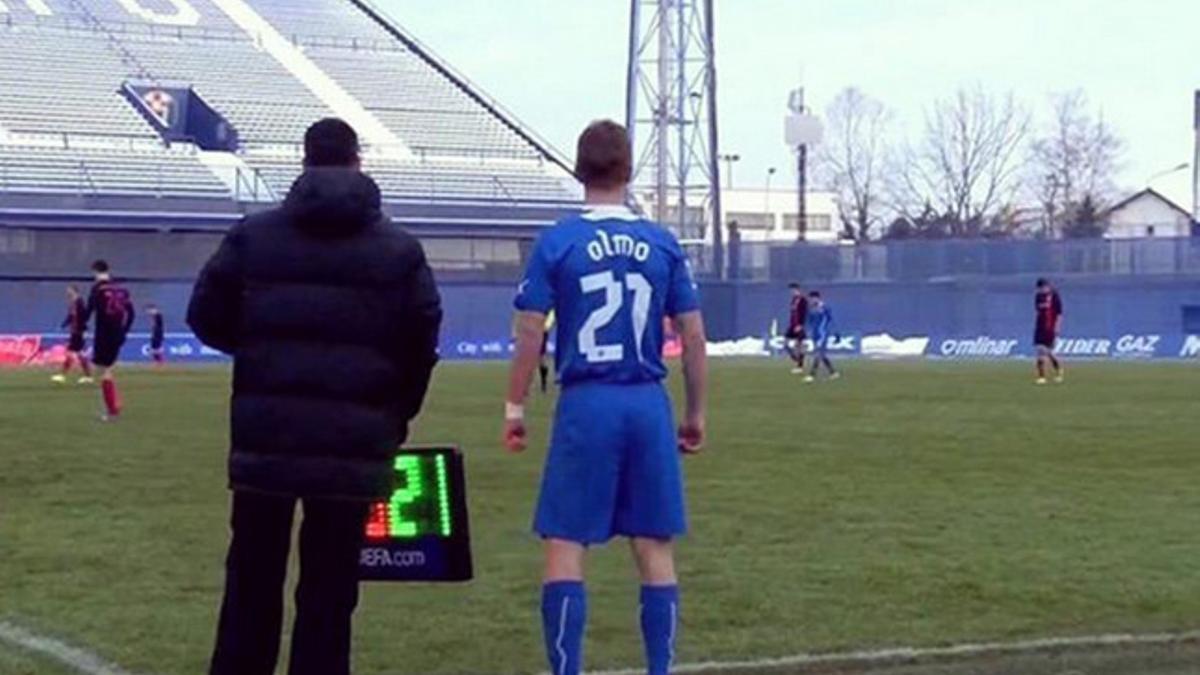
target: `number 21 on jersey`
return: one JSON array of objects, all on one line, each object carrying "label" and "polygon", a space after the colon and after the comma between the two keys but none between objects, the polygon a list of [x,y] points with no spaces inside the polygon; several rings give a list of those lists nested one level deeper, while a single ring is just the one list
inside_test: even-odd
[{"label": "number 21 on jersey", "polygon": [[599,344],[597,333],[610,324],[625,307],[627,294],[632,294],[632,303],[629,307],[638,359],[642,359],[642,345],[647,327],[653,292],[653,288],[641,273],[628,272],[623,280],[617,278],[611,270],[585,276],[580,279],[581,289],[585,295],[604,293],[604,304],[590,314],[579,331],[578,340],[579,349],[589,363],[597,364],[623,361],[625,354],[624,344],[619,342],[614,344]]}]

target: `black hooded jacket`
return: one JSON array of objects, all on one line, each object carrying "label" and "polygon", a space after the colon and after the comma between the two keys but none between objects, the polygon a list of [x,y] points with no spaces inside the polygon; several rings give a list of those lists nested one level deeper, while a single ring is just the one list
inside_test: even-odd
[{"label": "black hooded jacket", "polygon": [[368,176],[350,169],[309,169],[295,182],[282,208],[247,217],[230,231],[199,277],[189,306],[188,323],[205,344],[234,356],[231,427],[230,484],[235,489],[295,496],[370,499],[387,496],[391,484],[393,455],[422,404],[435,363],[441,312],[439,295],[419,241],[381,215],[379,188]]}]

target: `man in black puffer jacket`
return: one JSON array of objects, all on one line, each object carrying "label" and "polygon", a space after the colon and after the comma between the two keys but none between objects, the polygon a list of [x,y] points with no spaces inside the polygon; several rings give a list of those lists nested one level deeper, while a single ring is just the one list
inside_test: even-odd
[{"label": "man in black puffer jacket", "polygon": [[393,475],[392,458],[422,404],[434,364],[441,313],[438,292],[419,242],[383,216],[377,184],[360,171],[357,135],[344,121],[328,119],[314,125],[305,136],[305,169],[281,208],[252,216],[231,230],[197,279],[187,320],[201,341],[234,357],[229,478],[234,494],[226,586],[211,674],[274,674],[281,630],[284,585],[295,501],[303,500],[304,518],[300,538],[301,575],[291,649],[290,674],[340,675],[349,672],[351,616],[357,603],[357,563],[369,502],[389,495]]}]

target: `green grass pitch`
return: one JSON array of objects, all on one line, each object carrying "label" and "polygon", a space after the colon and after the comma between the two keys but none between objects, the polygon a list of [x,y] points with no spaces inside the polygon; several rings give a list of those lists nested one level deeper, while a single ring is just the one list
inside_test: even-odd
[{"label": "green grass pitch", "polygon": [[7,675],[70,675],[71,671],[62,669],[59,665],[13,648],[0,645],[0,674]]},{"label": "green grass pitch", "polygon": [[[1200,628],[1200,367],[1179,363],[1073,363],[1065,386],[1034,387],[1028,363],[846,362],[844,380],[805,386],[782,362],[716,361],[713,368],[709,451],[686,462],[693,531],[679,550],[684,599],[680,661],[753,659],[804,652],[1119,632],[1167,631]],[[97,424],[98,392],[92,388],[52,386],[44,372],[0,372],[0,617],[88,648],[138,673],[194,675],[205,670],[221,588],[228,502],[225,486],[227,369],[181,369],[121,372],[128,414],[118,425]],[[367,585],[357,617],[354,652],[358,674],[529,673],[543,669],[538,618],[539,546],[528,530],[553,400],[533,400],[533,452],[507,456],[497,443],[506,369],[502,365],[442,364],[413,441],[459,443],[466,454],[477,580],[462,586]],[[596,550],[589,565],[592,612],[586,656],[592,668],[635,666],[641,662],[636,616],[636,580],[623,545]],[[33,659],[0,647],[0,672],[40,672]]]}]

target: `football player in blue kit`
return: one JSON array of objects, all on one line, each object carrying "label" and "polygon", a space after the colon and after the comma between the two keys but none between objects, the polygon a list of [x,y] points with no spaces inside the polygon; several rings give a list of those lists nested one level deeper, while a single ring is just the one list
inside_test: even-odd
[{"label": "football player in blue kit", "polygon": [[830,379],[838,380],[841,376],[828,356],[831,338],[840,341],[840,336],[835,335],[833,314],[831,309],[818,291],[813,291],[809,294],[806,332],[812,338],[814,353],[810,371],[805,378],[805,382],[810,383],[815,381],[821,365],[826,366]]},{"label": "football player in blue kit", "polygon": [[[525,449],[524,399],[537,368],[546,315],[556,312],[556,369],[561,391],[533,527],[544,544],[545,561],[542,614],[547,655],[554,675],[580,673],[587,604],[583,573],[586,548],[618,536],[629,538],[641,580],[641,625],[649,674],[664,675],[671,669],[679,617],[679,593],[674,565],[673,540],[687,531],[680,453],[698,453],[705,439],[706,341],[697,293],[683,250],[670,232],[625,207],[632,162],[629,136],[623,127],[609,120],[591,124],[579,138],[575,173],[585,186],[585,212],[565,219],[542,234],[533,252],[516,300],[518,334],[505,411],[504,442],[512,452]],[[676,430],[671,401],[662,383],[669,372],[662,359],[664,318],[672,319],[682,339],[687,398],[685,418]]]}]

